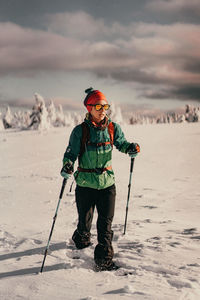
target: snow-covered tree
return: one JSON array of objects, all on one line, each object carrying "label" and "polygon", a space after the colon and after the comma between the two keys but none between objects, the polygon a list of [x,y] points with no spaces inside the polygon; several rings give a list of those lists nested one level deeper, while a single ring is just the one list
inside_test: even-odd
[{"label": "snow-covered tree", "polygon": [[5,114],[3,118],[3,122],[4,126],[5,129],[10,128],[12,128],[13,124],[13,116],[11,112],[10,107],[8,106]]},{"label": "snow-covered tree", "polygon": [[200,122],[200,108],[198,107],[196,108],[194,108],[194,122]]},{"label": "snow-covered tree", "polygon": [[32,109],[32,112],[30,116],[31,119],[31,123],[29,124],[29,128],[37,129],[42,130],[51,128],[50,127],[50,122],[48,117],[48,113],[45,104],[45,102],[42,96],[36,93],[34,96],[35,96],[35,100],[36,102]]},{"label": "snow-covered tree", "polygon": [[117,107],[114,103],[111,103],[110,114],[110,118],[111,116],[112,121],[116,122],[120,124],[123,124],[124,122],[121,111],[121,109],[118,105]]},{"label": "snow-covered tree", "polygon": [[4,130],[4,126],[2,117],[2,113],[0,111],[0,130]]},{"label": "snow-covered tree", "polygon": [[74,114],[74,118],[73,116],[74,121],[74,125],[77,125],[83,122],[83,119],[81,115],[76,113],[75,111]]},{"label": "snow-covered tree", "polygon": [[185,113],[185,117],[188,122],[198,122],[199,120],[199,107],[195,107],[191,105],[186,105]]},{"label": "snow-covered tree", "polygon": [[55,126],[56,118],[57,118],[56,113],[56,109],[54,104],[52,100],[51,101],[47,107],[48,115],[48,119],[49,117],[50,123],[54,126]]},{"label": "snow-covered tree", "polygon": [[66,126],[66,119],[65,114],[64,114],[62,105],[60,104],[58,107],[58,108],[56,112],[56,117],[55,126],[59,127],[62,126]]}]

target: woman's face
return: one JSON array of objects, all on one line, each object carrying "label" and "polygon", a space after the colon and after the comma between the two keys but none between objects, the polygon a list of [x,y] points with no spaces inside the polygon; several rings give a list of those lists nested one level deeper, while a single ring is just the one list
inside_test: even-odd
[{"label": "woman's face", "polygon": [[[106,116],[106,112],[104,108],[103,107],[100,111],[96,111],[95,106],[92,106],[92,110],[90,111],[90,115],[91,114],[93,119],[96,123],[100,123],[105,117]],[[100,104],[104,105],[108,103],[104,100],[99,100],[98,103],[95,104]]]}]

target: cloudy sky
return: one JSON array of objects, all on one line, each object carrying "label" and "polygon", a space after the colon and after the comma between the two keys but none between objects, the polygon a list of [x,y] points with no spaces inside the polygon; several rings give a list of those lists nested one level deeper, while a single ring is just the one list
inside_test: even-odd
[{"label": "cloudy sky", "polygon": [[30,105],[36,92],[48,99],[78,107],[84,97],[84,90],[91,86],[104,92],[110,101],[120,103],[124,108],[128,104],[134,107],[147,108],[171,109],[183,106],[187,103],[200,104],[200,0],[194,0],[81,0],[71,1],[65,0],[36,0],[32,1],[24,0],[0,0],[0,105],[12,104]]}]

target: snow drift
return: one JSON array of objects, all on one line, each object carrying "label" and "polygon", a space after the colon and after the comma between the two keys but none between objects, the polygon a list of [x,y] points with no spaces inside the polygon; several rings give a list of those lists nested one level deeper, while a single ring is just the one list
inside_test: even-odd
[{"label": "snow drift", "polygon": [[179,299],[200,299],[200,257],[199,250],[200,236],[199,205],[200,189],[200,158],[199,154],[200,144],[200,130],[199,123],[163,124],[147,126],[122,125],[123,130],[128,140],[138,142],[141,147],[141,152],[136,159],[134,167],[126,236],[123,235],[123,229],[129,177],[130,158],[114,149],[113,154],[113,168],[116,176],[117,196],[114,223],[113,221],[115,260],[121,267],[118,271],[94,273],[93,268],[93,253],[96,242],[96,227],[94,218],[92,229],[92,238],[93,244],[90,248],[82,250],[72,250],[71,237],[77,222],[77,216],[74,195],[67,196],[71,182],[67,183],[66,189],[59,210],[49,252],[42,275],[35,275],[40,269],[62,182],[59,172],[62,164],[62,158],[72,127],[55,128],[40,134],[36,131],[0,132],[0,192],[1,196],[0,207],[0,259],[1,263],[0,280],[0,296],[1,300],[14,299],[30,299],[87,300],[132,299],[170,300]]}]

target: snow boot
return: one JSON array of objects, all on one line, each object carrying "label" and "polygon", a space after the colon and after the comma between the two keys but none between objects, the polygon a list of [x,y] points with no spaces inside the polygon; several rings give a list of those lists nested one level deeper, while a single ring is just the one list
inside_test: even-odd
[{"label": "snow boot", "polygon": [[101,244],[98,244],[95,248],[94,254],[94,258],[96,266],[96,270],[99,271],[109,271],[118,269],[118,268],[112,260],[114,253],[113,247],[111,245],[109,246]]},{"label": "snow boot", "polygon": [[119,266],[116,265],[112,260],[113,259],[95,259],[95,269],[97,272],[104,271],[111,271],[119,269]]},{"label": "snow boot", "polygon": [[77,231],[79,230],[75,230],[74,235],[73,233],[72,240],[73,240],[75,244],[77,249],[82,249],[87,247],[91,245],[90,238],[91,234],[88,232],[81,234]]}]

